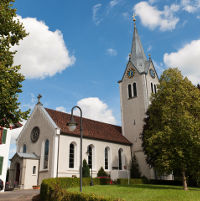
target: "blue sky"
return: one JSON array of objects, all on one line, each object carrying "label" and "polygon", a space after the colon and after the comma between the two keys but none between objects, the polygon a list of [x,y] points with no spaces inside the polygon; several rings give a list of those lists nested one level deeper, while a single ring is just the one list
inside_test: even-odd
[{"label": "blue sky", "polygon": [[[23,84],[23,92],[19,97],[22,109],[25,110],[29,108],[33,109],[39,93],[44,97],[40,100],[45,107],[69,112],[72,107],[77,104],[82,107],[84,116],[98,120],[121,125],[120,103],[119,90],[117,81],[121,79],[127,63],[127,58],[131,48],[133,29],[132,15],[136,12],[136,24],[143,46],[146,56],[150,53],[155,66],[159,75],[169,66],[179,68],[185,76],[188,76],[193,83],[197,85],[200,74],[200,0],[175,0],[177,1],[167,0],[163,1],[159,0],[140,1],[126,0],[47,0],[16,0],[14,6],[17,10],[18,17],[24,24],[29,36],[21,42],[19,46],[14,48],[19,50],[15,58],[15,64],[21,64],[22,68],[21,72],[27,77]],[[20,131],[13,131],[13,137],[10,156],[15,151],[14,140]]]}]

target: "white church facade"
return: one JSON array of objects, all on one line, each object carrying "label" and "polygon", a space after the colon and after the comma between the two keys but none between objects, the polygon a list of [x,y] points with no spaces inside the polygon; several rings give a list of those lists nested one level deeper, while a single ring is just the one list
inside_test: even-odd
[{"label": "white church facade", "polygon": [[[40,184],[44,178],[57,177],[70,177],[74,176],[79,177],[80,141],[80,133],[79,128],[72,132],[68,130],[67,124],[70,120],[71,115],[61,112],[45,108],[41,104],[37,104],[31,116],[24,127],[17,141],[17,152],[11,160],[10,173],[10,180],[11,184],[19,185],[20,187],[25,189],[32,188],[32,186]],[[127,177],[127,170],[123,168],[129,165],[131,159],[130,150],[132,145],[121,133],[121,127],[92,120],[83,118],[83,137],[82,158],[87,160],[90,167],[92,167],[92,176],[96,177],[98,170],[102,167],[115,179],[119,177]],[[75,119],[78,123],[80,118],[75,116]]]},{"label": "white church facade", "polygon": [[[121,127],[105,123],[83,118],[83,145],[82,158],[87,160],[90,167],[92,167],[92,173],[95,178],[98,171],[102,166],[108,174],[110,174],[112,179],[123,178],[127,178],[128,174],[127,168],[129,169],[133,154],[136,155],[141,173],[148,178],[155,179],[155,174],[152,167],[150,169],[145,160],[145,156],[142,148],[140,136],[143,128],[145,114],[150,103],[150,98],[152,93],[156,93],[159,80],[151,58],[146,58],[134,21],[134,30],[131,51],[126,68],[121,80],[119,81],[122,125]],[[72,132],[68,130],[67,123],[70,119],[70,114],[44,108],[42,104],[38,102],[17,140],[17,152],[11,160],[10,175],[10,181],[12,185],[16,184],[25,189],[30,188],[34,185],[39,185],[44,178],[55,177],[70,177],[74,176],[79,177],[80,141],[80,133],[79,128]],[[79,117],[75,117],[76,122],[79,122]]]}]

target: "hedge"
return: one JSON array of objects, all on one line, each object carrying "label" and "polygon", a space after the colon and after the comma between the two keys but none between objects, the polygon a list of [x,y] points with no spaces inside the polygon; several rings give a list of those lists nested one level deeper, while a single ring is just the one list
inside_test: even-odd
[{"label": "hedge", "polygon": [[[138,179],[134,178],[136,179],[129,179],[129,184],[142,184],[146,183],[146,181],[145,183],[143,179]],[[128,179],[117,179],[117,184],[124,185],[128,184]]]},{"label": "hedge", "polygon": [[[40,197],[42,201],[73,201],[77,200],[84,201],[113,201],[113,199],[110,199],[97,196],[89,194],[67,192],[67,188],[76,187],[78,187],[80,185],[79,180],[79,178],[50,178],[48,179],[44,179],[41,185],[40,192]],[[102,184],[103,180],[102,182],[101,178],[93,178],[93,183],[94,185],[98,185]],[[90,178],[83,178],[82,182],[83,186],[89,185],[90,183]],[[106,183],[107,181],[107,180],[105,181]]]}]

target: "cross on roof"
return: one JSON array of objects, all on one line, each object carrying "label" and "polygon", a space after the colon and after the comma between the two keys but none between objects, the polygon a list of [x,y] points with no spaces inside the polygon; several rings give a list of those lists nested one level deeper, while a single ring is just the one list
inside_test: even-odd
[{"label": "cross on roof", "polygon": [[42,95],[40,93],[37,97],[38,99],[38,103],[36,104],[41,104],[40,100],[42,97]]}]

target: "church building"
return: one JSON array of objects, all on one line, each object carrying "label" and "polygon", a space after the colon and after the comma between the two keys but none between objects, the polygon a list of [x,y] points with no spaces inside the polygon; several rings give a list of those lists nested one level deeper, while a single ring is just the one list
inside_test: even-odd
[{"label": "church building", "polygon": [[[119,82],[122,126],[118,126],[83,118],[83,137],[82,158],[86,160],[92,170],[92,176],[96,177],[98,171],[102,166],[112,179],[123,178],[128,178],[132,155],[135,154],[138,162],[141,174],[151,179],[155,178],[154,171],[146,164],[145,157],[141,144],[142,144],[140,137],[143,127],[145,114],[150,103],[150,98],[152,93],[156,93],[159,82],[158,76],[154,67],[151,57],[146,58],[137,30],[134,18],[134,29],[133,38],[129,60],[126,66],[123,76]],[[11,184],[19,186],[24,189],[32,188],[33,185],[39,185],[44,178],[57,177],[79,177],[80,143],[80,124],[73,132],[68,129],[67,124],[70,120],[70,114],[65,113],[46,108],[44,108],[39,99],[30,117],[26,123],[17,140],[17,152],[11,160],[10,173],[10,180]],[[80,117],[75,116],[75,121],[80,122]]]}]

